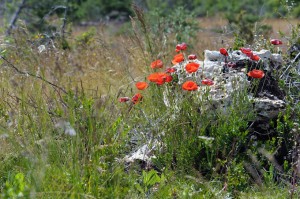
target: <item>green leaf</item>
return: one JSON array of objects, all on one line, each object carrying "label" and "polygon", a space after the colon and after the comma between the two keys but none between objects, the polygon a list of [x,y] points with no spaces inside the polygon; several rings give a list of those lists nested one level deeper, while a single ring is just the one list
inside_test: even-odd
[{"label": "green leaf", "polygon": [[154,170],[149,171],[148,173],[144,171],[143,172],[143,183],[148,187],[155,185],[155,184],[160,182],[161,180],[162,179],[158,176],[156,171]]}]

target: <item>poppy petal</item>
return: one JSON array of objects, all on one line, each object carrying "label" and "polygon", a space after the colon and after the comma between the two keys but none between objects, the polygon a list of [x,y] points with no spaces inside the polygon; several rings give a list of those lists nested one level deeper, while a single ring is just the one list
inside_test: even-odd
[{"label": "poppy petal", "polygon": [[142,90],[146,89],[148,87],[148,83],[144,82],[138,82],[134,85],[136,85],[137,89]]},{"label": "poppy petal", "polygon": [[254,69],[254,70],[248,72],[247,74],[249,77],[256,78],[260,79],[264,77],[264,75],[265,75],[263,71],[261,70]]},{"label": "poppy petal", "polygon": [[154,61],[151,63],[151,68],[155,69],[160,68],[164,67],[163,66],[163,62],[159,59]]},{"label": "poppy petal", "polygon": [[188,63],[185,68],[188,73],[192,73],[197,71],[200,65],[200,64],[193,62],[189,63]]},{"label": "poppy petal", "polygon": [[194,91],[198,89],[198,86],[195,82],[191,81],[187,81],[182,85],[182,89],[185,90],[190,91]]},{"label": "poppy petal", "polygon": [[222,55],[227,56],[228,56],[228,53],[226,49],[224,48],[220,48],[220,50],[219,50]]}]

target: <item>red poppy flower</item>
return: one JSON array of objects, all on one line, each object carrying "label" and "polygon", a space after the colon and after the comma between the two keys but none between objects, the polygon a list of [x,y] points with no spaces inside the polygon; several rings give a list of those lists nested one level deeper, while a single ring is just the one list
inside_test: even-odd
[{"label": "red poppy flower", "polygon": [[176,68],[167,68],[165,72],[168,73],[172,73],[176,72]]},{"label": "red poppy flower", "polygon": [[163,83],[168,82],[172,81],[172,76],[165,73],[159,72],[157,73],[153,73],[148,76],[148,80],[157,84],[160,85],[165,84]]},{"label": "red poppy flower", "polygon": [[189,63],[188,63],[185,68],[188,73],[192,73],[197,71],[200,65],[200,64],[193,62]]},{"label": "red poppy flower", "polygon": [[164,84],[167,77],[167,74],[165,73],[159,73],[157,81],[155,83],[158,85],[163,85]]},{"label": "red poppy flower", "polygon": [[245,54],[253,53],[251,52],[253,51],[249,48],[242,48],[244,47],[240,48],[241,52]]},{"label": "red poppy flower", "polygon": [[176,50],[180,51],[181,49],[181,44],[177,44],[176,46]]},{"label": "red poppy flower", "polygon": [[167,75],[165,79],[165,82],[171,82],[173,79],[174,78],[170,75]]},{"label": "red poppy flower", "polygon": [[134,85],[136,85],[137,89],[142,90],[146,89],[148,87],[148,83],[144,82],[138,82]]},{"label": "red poppy flower", "polygon": [[187,48],[187,44],[183,42],[184,43],[178,44],[177,43],[176,47],[175,51],[178,52],[182,50],[186,50]]},{"label": "red poppy flower", "polygon": [[251,60],[255,61],[259,61],[260,59],[261,58],[257,55],[252,54],[250,58],[251,58]]},{"label": "red poppy flower", "polygon": [[133,104],[137,104],[138,102],[142,100],[143,96],[139,93],[138,93],[134,95],[131,100],[133,103]]},{"label": "red poppy flower", "polygon": [[228,53],[226,49],[224,48],[220,48],[220,50],[219,50],[222,55],[227,56],[228,56]]},{"label": "red poppy flower", "polygon": [[156,82],[154,82],[158,85],[163,85],[165,82],[163,78],[161,78]]},{"label": "red poppy flower", "polygon": [[244,54],[250,58],[253,57],[253,52],[249,52]]},{"label": "red poppy flower", "polygon": [[173,78],[172,77],[172,76],[165,73],[161,73],[157,81],[156,82],[157,85],[162,85],[167,82],[171,82]]},{"label": "red poppy flower", "polygon": [[282,43],[282,41],[278,39],[274,39],[270,40],[271,44],[276,45],[281,45]]},{"label": "red poppy flower", "polygon": [[126,102],[130,100],[130,98],[128,97],[120,97],[119,100],[119,102]]},{"label": "red poppy flower", "polygon": [[207,78],[203,80],[200,82],[204,85],[206,85],[210,86],[214,84],[214,83],[211,79],[207,79]]},{"label": "red poppy flower", "polygon": [[154,61],[151,63],[151,68],[155,69],[160,68],[164,67],[163,66],[163,62],[159,59]]},{"label": "red poppy flower", "polygon": [[249,48],[240,48],[241,52],[250,58],[253,56],[253,53],[251,49]]},{"label": "red poppy flower", "polygon": [[180,46],[181,46],[181,50],[186,50],[187,48],[187,44],[183,42]]},{"label": "red poppy flower", "polygon": [[254,69],[254,70],[248,72],[247,74],[249,77],[256,78],[260,79],[264,77],[264,75],[265,75],[263,71],[261,70]]},{"label": "red poppy flower", "polygon": [[180,54],[175,55],[172,61],[172,62],[174,65],[183,61],[184,61],[184,56],[181,52]]},{"label": "red poppy flower", "polygon": [[194,91],[198,89],[198,87],[196,83],[192,81],[187,81],[182,85],[182,89],[185,90],[190,91]]},{"label": "red poppy flower", "polygon": [[151,82],[157,82],[159,77],[158,73],[153,73],[148,76],[148,80]]},{"label": "red poppy flower", "polygon": [[193,60],[197,59],[197,56],[194,54],[192,54],[188,56],[188,58],[189,60]]}]

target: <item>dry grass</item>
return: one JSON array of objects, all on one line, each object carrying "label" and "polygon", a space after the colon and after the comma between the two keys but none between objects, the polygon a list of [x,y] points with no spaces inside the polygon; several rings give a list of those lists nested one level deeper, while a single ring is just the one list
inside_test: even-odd
[{"label": "dry grass", "polygon": [[[273,31],[271,35],[269,36],[272,38],[276,38],[280,36],[279,33],[279,31],[283,32],[285,35],[289,35],[291,32],[293,26],[295,26],[300,23],[300,20],[298,19],[265,19],[260,22],[260,23],[264,25],[269,25],[272,27]],[[223,18],[202,18],[198,20],[200,20],[200,24],[202,28],[208,30],[219,29],[226,30],[227,20]]]},{"label": "dry grass", "polygon": [[265,19],[267,20],[263,20],[262,23],[265,24],[272,26],[273,30],[273,33],[271,35],[272,38],[276,38],[280,37],[279,32],[280,31],[286,35],[290,35],[293,26],[295,27],[296,25],[300,23],[300,20],[298,19]]},{"label": "dry grass", "polygon": [[[151,55],[147,54],[144,48],[144,44],[140,43],[143,38],[131,37],[126,35],[112,36],[112,33],[118,32],[115,25],[100,25],[97,27],[97,33],[95,42],[97,43],[96,47],[90,48],[83,51],[85,52],[78,52],[79,56],[74,59],[72,59],[73,65],[80,65],[80,70],[75,76],[78,81],[82,81],[83,88],[90,90],[101,90],[108,91],[108,87],[115,93],[120,87],[125,88],[132,87],[132,82],[144,80],[148,72],[149,74],[149,66],[152,60],[147,60]],[[203,59],[203,51],[206,49],[217,49],[224,46],[229,47],[232,43],[232,38],[225,30],[226,21],[220,18],[215,18],[211,19],[206,18],[200,19],[201,29],[197,34],[196,39],[194,39],[198,42],[193,44],[195,51],[188,51],[187,53],[196,53],[200,59]],[[171,59],[175,53],[173,48],[171,49],[167,49],[167,52],[160,51],[153,57],[163,59],[166,66],[171,66]],[[77,36],[88,30],[88,27],[74,28],[72,37]]]},{"label": "dry grass", "polygon": [[[120,28],[120,24],[100,24],[96,28],[97,32],[91,44],[86,46],[78,46],[71,51],[64,51],[55,49],[39,54],[35,46],[36,51],[28,53],[28,55],[13,54],[11,59],[19,67],[31,71],[44,70],[48,79],[55,83],[73,88],[81,89],[81,87],[88,92],[98,95],[109,93],[117,93],[121,87],[125,91],[133,87],[133,82],[144,80],[149,71],[149,66],[151,61],[151,57],[163,59],[166,66],[171,66],[170,61],[175,53],[173,47],[165,48],[165,51],[160,49],[155,55],[150,55],[145,49],[145,44],[142,43],[144,39],[140,35],[132,36],[125,34],[116,34]],[[229,47],[233,46],[233,34],[227,30],[227,22],[223,17],[217,18],[199,18],[200,29],[196,36],[193,50],[188,49],[187,53],[193,53],[203,60],[203,51],[206,49],[216,50],[222,47]],[[262,21],[262,24],[272,25],[273,31],[270,38],[279,38],[279,30],[288,36],[291,32],[291,27],[299,22],[298,20],[269,19]],[[74,38],[87,31],[89,27],[75,27],[69,41],[74,44]],[[19,47],[26,40],[32,39],[27,35],[23,33],[24,39],[19,41]],[[20,61],[18,57],[24,57],[35,57],[35,59],[27,59]],[[26,49],[19,51],[25,53]],[[285,51],[287,46],[282,46]]]},{"label": "dry grass", "polygon": [[[81,57],[77,60],[86,64],[82,65],[83,73],[76,76],[82,80],[84,87],[93,90],[103,87],[107,88],[111,84],[114,91],[120,87],[125,87],[134,80],[142,80],[145,76],[150,60],[143,60],[140,58],[144,57],[142,50],[139,48],[137,43],[125,35],[111,37],[110,32],[117,32],[118,25],[102,26],[100,25],[97,29],[100,37],[110,48],[91,49],[91,52],[87,52],[85,55],[86,58]],[[195,53],[203,60],[203,51],[206,49],[214,50],[223,47],[231,47],[233,44],[233,38],[232,33],[227,30],[227,20],[223,18],[200,18],[199,22],[201,30],[197,34],[196,42],[198,43],[193,44],[196,50],[189,53]],[[287,35],[291,34],[291,27],[299,22],[298,20],[268,19],[261,22],[263,24],[272,25],[273,31],[270,38],[280,38],[279,31],[280,31]],[[74,32],[75,36],[87,29],[85,28],[78,28],[78,26]],[[171,51],[169,52],[163,52],[171,59],[174,53]],[[287,49],[287,45],[283,45],[283,50]],[[99,55],[104,55],[101,59]],[[166,60],[168,62],[171,60]]]},{"label": "dry grass", "polygon": [[233,45],[233,40],[232,33],[228,31],[227,26],[227,20],[223,18],[200,18],[199,21],[200,27],[201,29],[197,36],[197,44],[196,49],[199,49],[197,53],[198,54],[202,54],[203,51],[207,49],[214,50],[216,50],[222,47],[230,48],[229,47]]}]

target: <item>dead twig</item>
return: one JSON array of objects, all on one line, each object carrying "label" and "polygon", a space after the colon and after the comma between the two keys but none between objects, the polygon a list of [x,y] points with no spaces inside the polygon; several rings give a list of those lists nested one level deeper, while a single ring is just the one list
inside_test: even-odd
[{"label": "dead twig", "polygon": [[63,20],[63,24],[62,22],[60,33],[61,33],[61,36],[64,40],[65,34],[65,30],[67,19],[68,6],[67,6],[68,4],[68,0],[65,0],[65,3],[64,16],[62,20]]},{"label": "dead twig", "polygon": [[6,36],[10,35],[11,31],[15,24],[22,10],[23,9],[26,2],[26,0],[22,0],[22,2],[21,3],[12,17],[12,18],[8,27],[6,31]]},{"label": "dead twig", "polygon": [[300,57],[300,53],[298,53],[296,57],[292,60],[290,64],[282,74],[280,77],[280,80],[285,74],[293,65]]}]

